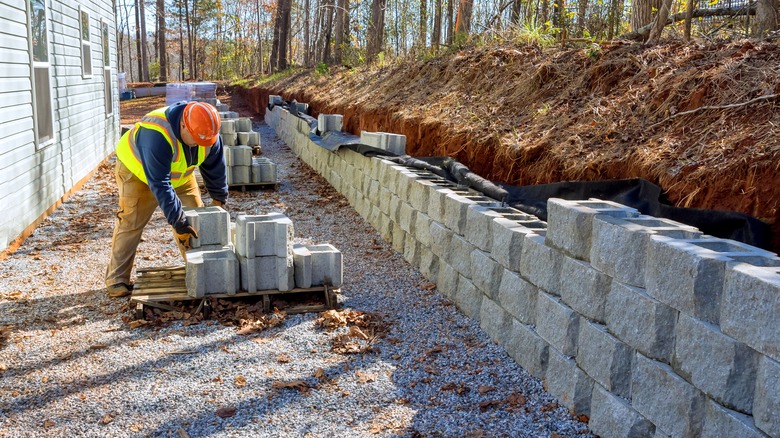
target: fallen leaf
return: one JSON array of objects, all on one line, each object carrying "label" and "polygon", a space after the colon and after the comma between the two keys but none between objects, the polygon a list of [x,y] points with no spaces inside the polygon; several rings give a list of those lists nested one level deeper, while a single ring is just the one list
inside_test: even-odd
[{"label": "fallen leaf", "polygon": [[341,397],[345,397],[350,395],[350,392],[348,391],[343,391],[341,395],[343,396]]},{"label": "fallen leaf", "polygon": [[42,383],[48,383],[49,379],[49,377],[47,376],[45,376],[41,379]]},{"label": "fallen leaf", "polygon": [[133,424],[128,428],[133,432],[138,432],[142,430],[143,429],[143,425],[139,424]]},{"label": "fallen leaf", "polygon": [[45,428],[50,428],[55,426],[55,422],[52,421],[47,419],[47,420],[44,421],[43,426]]},{"label": "fallen leaf", "polygon": [[105,414],[100,420],[100,423],[105,425],[110,423],[112,422],[114,418],[109,414]]},{"label": "fallen leaf", "polygon": [[397,404],[406,405],[404,404],[409,404],[411,399],[408,397],[404,397],[406,398],[400,398],[395,400],[394,402]]},{"label": "fallen leaf", "polygon": [[401,355],[399,354],[394,354],[390,357],[394,360],[397,360],[401,358]]},{"label": "fallen leaf", "polygon": [[457,385],[456,384],[452,382],[448,382],[440,387],[440,390],[445,391],[452,390],[456,389]]},{"label": "fallen leaf", "polygon": [[150,322],[146,320],[133,320],[135,321],[130,321],[129,324],[130,329],[134,329],[140,327],[151,324],[150,323]]},{"label": "fallen leaf", "polygon": [[295,380],[287,382],[277,380],[272,383],[272,389],[296,389],[301,392],[305,392],[309,390],[309,385],[305,381],[301,380]]},{"label": "fallen leaf", "polygon": [[214,378],[213,377],[212,382],[221,383],[222,383],[222,380],[220,376]]},{"label": "fallen leaf", "polygon": [[485,412],[489,409],[490,409],[498,407],[501,403],[501,401],[497,400],[487,400],[489,401],[484,401],[479,404],[479,407],[481,412]]},{"label": "fallen leaf", "polygon": [[580,422],[587,423],[589,422],[589,417],[586,415],[582,414],[577,417],[577,418]]},{"label": "fallen leaf", "polygon": [[420,286],[421,289],[429,291],[435,288],[436,288],[436,284],[431,282],[432,283],[427,283]]},{"label": "fallen leaf", "polygon": [[365,334],[360,328],[356,326],[352,326],[351,328],[350,326],[349,336],[354,337],[356,337],[365,340],[369,339],[368,335]]},{"label": "fallen leaf", "polygon": [[280,363],[288,363],[292,360],[291,359],[289,355],[285,353],[280,353],[282,354],[277,355],[276,360]]},{"label": "fallen leaf", "polygon": [[377,376],[375,375],[377,374],[366,373],[362,371],[359,370],[355,372],[357,382],[362,383],[367,383],[376,381]]},{"label": "fallen leaf", "polygon": [[235,407],[230,406],[228,407],[223,407],[216,410],[216,415],[220,417],[221,418],[227,418],[231,417],[235,415],[237,411]]},{"label": "fallen leaf", "polygon": [[239,387],[243,387],[247,385],[247,381],[245,377],[241,375],[237,375],[235,378],[235,385]]},{"label": "fallen leaf", "polygon": [[480,386],[479,385],[478,390],[479,393],[484,395],[485,394],[493,391],[496,390],[496,387],[490,386]]},{"label": "fallen leaf", "polygon": [[323,369],[321,368],[317,368],[314,373],[313,376],[313,377],[318,379],[319,380],[325,380],[326,376],[326,375]]}]

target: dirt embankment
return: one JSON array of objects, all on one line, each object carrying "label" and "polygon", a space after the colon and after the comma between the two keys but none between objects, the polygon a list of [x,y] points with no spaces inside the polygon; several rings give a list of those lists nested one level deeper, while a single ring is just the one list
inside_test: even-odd
[{"label": "dirt embankment", "polygon": [[686,207],[729,210],[750,214],[772,224],[775,236],[775,249],[780,248],[780,176],[780,47],[773,43],[741,42],[729,44],[697,45],[674,44],[649,48],[625,43],[564,50],[512,45],[489,45],[420,61],[373,69],[333,70],[325,76],[307,70],[260,88],[239,90],[246,100],[262,113],[269,93],[309,103],[315,116],[319,113],[343,113],[345,130],[358,135],[361,130],[405,133],[408,153],[419,156],[452,156],[489,179],[517,185],[537,184],[569,180],[591,180],[642,177],[661,186],[672,203]]}]

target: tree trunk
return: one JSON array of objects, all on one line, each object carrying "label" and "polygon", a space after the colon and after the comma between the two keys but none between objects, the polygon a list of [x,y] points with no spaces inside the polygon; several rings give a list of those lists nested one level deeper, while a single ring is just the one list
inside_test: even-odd
[{"label": "tree trunk", "polygon": [[584,35],[587,10],[588,8],[588,0],[578,0],[578,13],[577,28],[577,32],[578,36],[582,37]]},{"label": "tree trunk", "polygon": [[180,60],[180,75],[179,80],[184,81],[185,60],[184,43],[184,33],[183,18],[182,3],[180,0],[179,5],[179,38]]},{"label": "tree trunk", "polygon": [[168,78],[167,45],[166,40],[167,26],[165,16],[165,4],[164,0],[157,0],[157,11],[159,43],[158,44],[160,48],[159,56],[160,70],[160,82],[167,82]]},{"label": "tree trunk", "polygon": [[331,38],[333,33],[333,24],[335,9],[334,11],[335,0],[329,0],[326,12],[327,15],[324,21],[323,41],[323,45],[321,58],[321,62],[328,64],[331,58],[330,49]]},{"label": "tree trunk", "polygon": [[420,6],[419,29],[419,46],[423,51],[426,47],[427,39],[427,25],[428,21],[427,4],[427,0],[420,0]]},{"label": "tree trunk", "polygon": [[183,0],[185,7],[185,19],[187,31],[188,49],[188,70],[189,78],[193,78],[194,71],[193,61],[194,63],[193,50],[192,25],[191,24],[189,8],[189,0]]},{"label": "tree trunk", "polygon": [[[728,8],[698,9],[694,10],[692,14],[692,18],[709,17],[717,16],[724,17],[736,17],[756,14],[756,6],[747,8],[742,7]],[[627,40],[644,40],[646,39],[655,23],[654,22],[636,30],[619,36],[620,39]],[[666,25],[676,22],[684,20],[687,15],[687,13],[680,13],[669,16],[666,21]]]},{"label": "tree trunk", "polygon": [[310,16],[310,0],[305,0],[304,13],[304,51],[303,55],[304,59],[304,66],[308,68],[311,66],[310,61],[310,37],[311,39],[310,30],[311,23]]},{"label": "tree trunk", "polygon": [[549,20],[549,0],[542,0],[541,7],[541,13],[540,11],[541,17],[541,24],[546,24]]},{"label": "tree trunk", "polygon": [[367,31],[367,53],[366,58],[369,62],[374,60],[383,49],[384,41],[384,26],[385,16],[386,0],[372,0],[371,15]]},{"label": "tree trunk", "polygon": [[193,70],[192,72],[194,80],[200,80],[200,71],[198,59],[199,59],[198,52],[198,0],[193,0],[192,15],[192,50],[193,54],[192,65]]},{"label": "tree trunk", "polygon": [[667,20],[669,16],[672,3],[672,0],[664,0],[662,6],[659,10],[652,27],[647,42],[650,44],[657,44],[659,41],[663,30],[666,25]]},{"label": "tree trunk", "polygon": [[333,60],[335,64],[341,64],[343,60],[343,50],[345,42],[345,23],[348,27],[347,17],[348,5],[348,0],[338,0],[335,15],[336,18],[334,34],[334,47]]},{"label": "tree trunk", "polygon": [[446,44],[451,45],[453,41],[454,37],[454,0],[447,0],[447,31]]},{"label": "tree trunk", "polygon": [[141,44],[141,38],[140,15],[140,8],[138,4],[142,0],[136,0],[135,14],[136,26],[136,43],[138,75],[136,80],[140,82],[143,81],[143,71],[142,60],[141,51],[142,53]]},{"label": "tree trunk", "polygon": [[269,63],[271,73],[278,71],[279,59],[279,50],[282,20],[282,7],[281,2],[284,0],[280,0],[277,4],[276,12],[274,20],[273,35],[272,45]]},{"label": "tree trunk", "polygon": [[442,13],[442,0],[436,0],[435,4],[434,19],[433,25],[431,45],[436,52],[441,42],[441,35]]},{"label": "tree trunk", "polygon": [[471,24],[471,20],[473,9],[473,0],[459,0],[459,6],[455,26],[455,35],[468,35],[470,31]]},{"label": "tree trunk", "polygon": [[520,23],[520,20],[523,3],[522,0],[514,0],[512,6],[510,22],[516,25]]},{"label": "tree trunk", "polygon": [[143,72],[143,81],[150,81],[149,75],[148,64],[149,64],[147,50],[147,40],[146,25],[145,4],[145,0],[138,0],[139,8],[141,16],[140,24],[141,30],[141,49]]},{"label": "tree trunk", "polygon": [[631,18],[630,22],[632,30],[636,30],[650,24],[653,20],[653,11],[660,11],[662,4],[662,0],[637,0],[632,6]]},{"label": "tree trunk", "polygon": [[777,30],[780,23],[780,5],[778,4],[778,0],[757,0],[756,9],[756,15],[754,36],[761,38],[765,36],[769,32]]}]

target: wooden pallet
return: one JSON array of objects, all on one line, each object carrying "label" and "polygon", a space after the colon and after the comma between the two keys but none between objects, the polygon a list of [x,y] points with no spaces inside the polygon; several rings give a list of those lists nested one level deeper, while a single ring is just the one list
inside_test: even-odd
[{"label": "wooden pallet", "polygon": [[278,189],[279,181],[275,182],[265,182],[255,183],[235,184],[231,184],[228,186],[229,190],[239,190],[246,193],[247,189],[266,188],[270,188],[274,190]]},{"label": "wooden pallet", "polygon": [[240,292],[233,294],[211,294],[204,298],[197,298],[188,295],[185,280],[186,266],[176,266],[138,269],[136,281],[130,299],[130,303],[135,305],[136,318],[142,319],[146,306],[159,308],[165,310],[177,310],[173,303],[200,300],[200,303],[196,312],[207,311],[206,297],[224,298],[262,297],[263,303],[263,308],[266,313],[270,312],[270,299],[271,295],[319,292],[323,293],[324,303],[313,305],[297,305],[283,310],[288,314],[298,313],[317,312],[335,308],[337,303],[336,294],[339,290],[326,286],[321,286],[306,288],[295,288],[289,291],[271,290],[262,290],[251,292]]}]

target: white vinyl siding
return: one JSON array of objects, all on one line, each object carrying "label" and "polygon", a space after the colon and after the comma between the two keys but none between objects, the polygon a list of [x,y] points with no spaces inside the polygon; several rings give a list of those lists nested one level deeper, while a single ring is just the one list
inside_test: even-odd
[{"label": "white vinyl siding", "polygon": [[[6,249],[9,243],[21,235],[26,228],[53,206],[76,184],[83,179],[113,152],[120,133],[118,110],[107,113],[108,108],[117,108],[115,62],[110,56],[116,53],[115,27],[112,0],[37,0],[46,2],[49,83],[49,99],[45,109],[36,103],[34,73],[33,65],[45,65],[33,61],[30,21],[31,0],[2,0],[0,7],[0,133],[0,208],[5,214],[0,217],[0,251]],[[36,140],[36,116],[40,110],[49,111],[53,141],[41,143]],[[98,65],[89,66],[90,76],[84,77],[81,11],[89,16],[89,59]],[[109,65],[103,63],[103,22],[108,28]],[[91,75],[93,66],[101,73]]]}]

